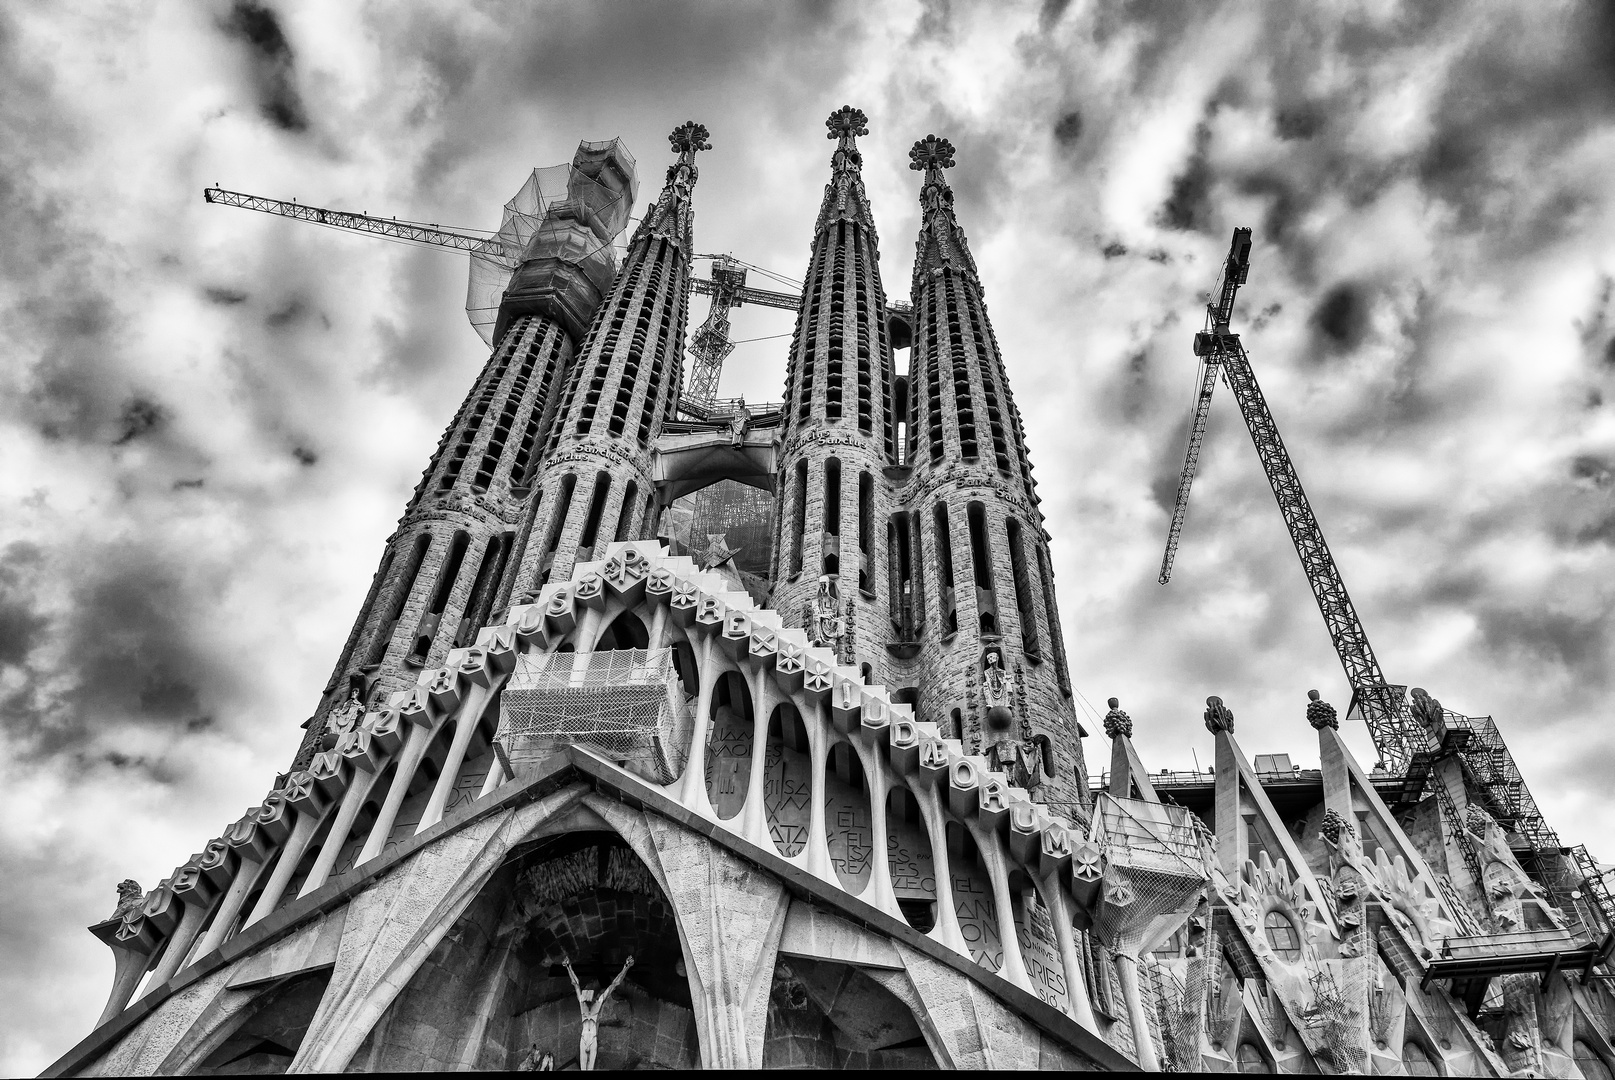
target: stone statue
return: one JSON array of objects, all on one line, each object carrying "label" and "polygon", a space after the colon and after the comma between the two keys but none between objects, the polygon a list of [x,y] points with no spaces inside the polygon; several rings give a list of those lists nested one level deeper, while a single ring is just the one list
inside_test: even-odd
[{"label": "stone statue", "polygon": [[598,1047],[598,1029],[599,1017],[607,1002],[623,981],[634,964],[633,956],[629,956],[619,974],[600,995],[597,1001],[593,990],[583,990],[568,958],[563,955],[563,963],[578,999],[582,1018],[579,1049],[579,1071],[593,1071]]},{"label": "stone statue", "polygon": [[729,434],[732,447],[737,448],[743,447],[745,438],[751,419],[751,414],[742,396],[736,403],[730,418],[730,427]]},{"label": "stone statue", "polygon": [[518,1065],[516,1071],[526,1072],[537,1071],[555,1071],[554,1054],[546,1050],[542,1050],[538,1044],[534,1043],[527,1054]]},{"label": "stone statue", "polygon": [[989,645],[983,652],[981,662],[982,688],[988,727],[998,731],[1007,731],[1014,720],[1010,707],[1010,695],[1006,671],[1001,650],[995,645]]},{"label": "stone statue", "polygon": [[144,902],[144,890],[135,879],[125,879],[117,885],[118,900],[114,912],[108,920],[122,920],[131,914],[138,913]]},{"label": "stone statue", "polygon": [[839,613],[839,593],[835,575],[825,574],[820,576],[815,604],[811,611],[809,625],[809,636],[815,646],[834,648],[844,634],[843,623]]}]

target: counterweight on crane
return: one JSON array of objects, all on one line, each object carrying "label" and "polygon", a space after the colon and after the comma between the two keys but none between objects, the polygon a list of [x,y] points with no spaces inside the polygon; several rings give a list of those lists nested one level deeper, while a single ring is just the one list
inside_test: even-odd
[{"label": "counterweight on crane", "polygon": [[1205,329],[1195,336],[1195,353],[1200,357],[1199,390],[1159,582],[1167,584],[1186,513],[1188,497],[1197,465],[1217,372],[1234,393],[1353,694],[1352,715],[1361,715],[1387,768],[1404,772],[1414,754],[1430,746],[1430,736],[1412,717],[1405,702],[1406,687],[1387,683],[1255,377],[1239,336],[1229,329],[1238,287],[1248,279],[1251,229],[1235,229],[1232,242],[1213,301],[1208,303]]}]

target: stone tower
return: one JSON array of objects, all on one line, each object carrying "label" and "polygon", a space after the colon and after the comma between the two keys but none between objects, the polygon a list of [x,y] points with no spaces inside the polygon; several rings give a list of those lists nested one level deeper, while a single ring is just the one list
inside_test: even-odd
[{"label": "stone tower", "polygon": [[693,233],[692,191],[698,177],[694,154],[710,149],[706,127],[689,121],[669,135],[676,160],[668,169],[665,186],[634,234],[621,270],[597,310],[570,374],[544,452],[512,594],[519,597],[553,579],[569,577],[574,561],[587,561],[607,543],[639,537],[654,528],[657,506],[651,466],[653,441],[677,403],[687,316]]},{"label": "stone tower", "polygon": [[516,536],[559,395],[578,342],[616,271],[608,245],[624,228],[638,188],[632,161],[618,141],[580,145],[567,176],[566,197],[552,202],[531,239],[500,305],[491,355],[447,429],[385,549],[383,559],[299,751],[296,767],[304,765],[323,738],[326,716],[336,707],[354,711],[414,683],[421,668],[470,643],[499,605]]},{"label": "stone tower", "polygon": [[827,118],[828,136],[837,143],[811,246],[811,255],[789,361],[776,492],[781,497],[772,605],[793,625],[809,626],[817,643],[834,649],[842,663],[869,663],[883,679],[889,604],[884,545],[891,493],[884,472],[895,456],[896,434],[892,411],[891,349],[888,339],[886,301],[880,277],[878,239],[862,177],[856,137],[869,133],[864,113],[847,105]]},{"label": "stone tower", "polygon": [[955,164],[950,142],[929,135],[910,150],[911,168],[923,173],[922,216],[913,273],[914,342],[911,359],[908,461],[913,471],[904,492],[912,529],[923,538],[923,570],[931,579],[918,660],[922,713],[941,722],[945,731],[1004,766],[1013,760],[1041,771],[1046,792],[1057,805],[1086,805],[1086,776],[1059,627],[1045,536],[1018,416],[988,314],[977,269],[957,217],[944,171]]}]

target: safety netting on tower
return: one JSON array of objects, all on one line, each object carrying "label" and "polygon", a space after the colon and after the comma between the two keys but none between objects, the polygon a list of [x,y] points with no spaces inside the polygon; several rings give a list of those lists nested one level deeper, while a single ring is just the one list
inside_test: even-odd
[{"label": "safety netting on tower", "polygon": [[689,712],[671,648],[646,650],[610,650],[585,654],[568,652],[523,655],[503,690],[497,737],[513,765],[540,760],[570,745],[585,745],[613,760],[641,765],[667,784],[673,780],[672,756],[689,731]]},{"label": "safety netting on tower", "polygon": [[[611,283],[626,247],[625,231],[638,190],[634,159],[620,139],[597,142],[581,142],[571,163],[535,169],[521,188],[504,206],[502,225],[493,238],[499,243],[471,254],[466,311],[475,330],[490,345],[502,297],[516,268],[545,244],[549,253],[584,268],[591,280]],[[570,228],[580,222],[586,229]]]},{"label": "safety netting on tower", "polygon": [[1100,848],[1105,860],[1100,892],[1093,914],[1095,931],[1103,942],[1120,953],[1136,957],[1155,948],[1194,910],[1210,877],[1210,842],[1205,830],[1185,807],[1103,794],[1097,796],[1089,840]]}]

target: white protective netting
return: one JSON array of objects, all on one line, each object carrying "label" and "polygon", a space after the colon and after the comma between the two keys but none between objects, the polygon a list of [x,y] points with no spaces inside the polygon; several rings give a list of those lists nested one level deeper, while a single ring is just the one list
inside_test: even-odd
[{"label": "white protective netting", "polygon": [[1210,876],[1205,834],[1186,807],[1117,797],[1105,793],[1097,797],[1091,838],[1104,852],[1105,864],[1101,896],[1094,912],[1094,927],[1101,941],[1117,951],[1135,957],[1150,951],[1169,935],[1192,913]]},{"label": "white protective netting", "polygon": [[[501,299],[520,260],[533,254],[528,250],[552,210],[588,224],[595,237],[586,246],[564,253],[567,261],[591,266],[590,277],[610,281],[621,261],[627,243],[624,234],[637,192],[634,158],[618,139],[601,142],[581,142],[572,162],[534,170],[518,192],[504,206],[502,224],[488,248],[471,254],[466,309],[468,318],[483,340],[491,345]],[[617,190],[599,180],[601,165],[609,156],[626,167],[628,178],[627,190]]]},{"label": "white protective netting", "polygon": [[513,764],[536,761],[570,745],[587,745],[614,760],[631,762],[651,770],[664,783],[672,782],[672,757],[689,731],[689,712],[671,648],[648,650],[611,650],[586,654],[565,653],[524,654],[504,688],[497,736]]}]

